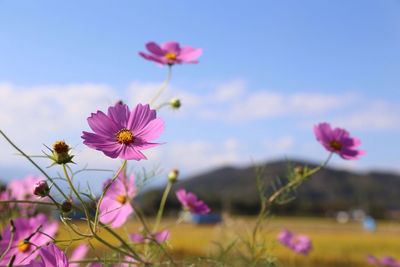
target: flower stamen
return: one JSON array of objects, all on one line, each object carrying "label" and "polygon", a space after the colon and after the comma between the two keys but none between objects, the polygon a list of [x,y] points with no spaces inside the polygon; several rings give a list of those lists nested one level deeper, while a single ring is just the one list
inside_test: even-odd
[{"label": "flower stamen", "polygon": [[124,195],[118,195],[116,198],[117,201],[122,204],[125,204],[127,200],[127,197]]},{"label": "flower stamen", "polygon": [[23,253],[29,250],[30,247],[30,243],[29,242],[25,240],[21,240],[18,244],[18,250]]},{"label": "flower stamen", "polygon": [[329,144],[331,148],[337,151],[340,151],[343,146],[344,145],[340,144],[342,143],[336,140],[331,140]]},{"label": "flower stamen", "polygon": [[177,58],[177,54],[173,52],[168,52],[163,56],[168,60],[175,61]]},{"label": "flower stamen", "polygon": [[127,145],[131,144],[134,140],[134,136],[132,132],[130,130],[126,129],[121,129],[123,130],[118,131],[116,135],[116,140],[117,138],[118,143]]}]

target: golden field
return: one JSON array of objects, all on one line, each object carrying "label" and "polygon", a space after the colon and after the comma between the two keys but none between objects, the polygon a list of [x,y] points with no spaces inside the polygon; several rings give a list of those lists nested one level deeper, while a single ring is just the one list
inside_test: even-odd
[{"label": "golden field", "polygon": [[[277,258],[279,266],[302,267],[337,266],[369,266],[365,259],[368,253],[378,256],[390,255],[400,259],[400,222],[381,221],[377,223],[377,231],[373,233],[363,231],[362,224],[355,222],[344,224],[338,224],[332,219],[308,218],[270,218],[263,225],[262,237],[266,239],[269,253]],[[244,240],[250,236],[251,228],[254,223],[255,218],[226,218],[223,224],[217,225],[196,225],[184,223],[175,226],[173,221],[166,220],[162,226],[171,229],[171,238],[169,244],[172,254],[179,256],[204,256],[216,252],[217,247],[214,242],[226,244],[238,233]],[[285,227],[293,231],[308,235],[312,238],[314,250],[308,256],[297,255],[281,245],[276,240],[277,233]],[[141,228],[138,222],[132,222],[117,230],[120,234],[136,232]],[[67,239],[71,236],[62,225],[58,238]],[[116,244],[112,237],[104,232],[106,239]],[[105,249],[98,243],[92,242],[99,250]],[[84,229],[84,224],[80,222],[75,224]]]}]

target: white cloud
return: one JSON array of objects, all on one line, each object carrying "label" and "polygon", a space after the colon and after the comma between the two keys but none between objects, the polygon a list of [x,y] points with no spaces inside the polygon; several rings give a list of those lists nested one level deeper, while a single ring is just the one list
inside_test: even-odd
[{"label": "white cloud", "polygon": [[334,120],[337,125],[341,125],[343,127],[360,130],[374,131],[379,130],[400,130],[400,108],[399,104],[393,104],[381,101],[374,101],[363,106],[360,110],[356,110],[345,116],[337,118]]}]

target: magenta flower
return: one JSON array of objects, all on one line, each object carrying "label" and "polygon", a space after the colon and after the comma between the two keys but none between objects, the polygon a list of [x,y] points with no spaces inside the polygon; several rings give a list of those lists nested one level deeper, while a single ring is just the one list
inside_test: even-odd
[{"label": "magenta flower", "polygon": [[202,49],[198,48],[193,48],[189,46],[181,47],[179,43],[170,41],[172,42],[167,42],[159,45],[154,42],[150,42],[146,44],[146,48],[151,53],[149,54],[142,52],[138,54],[147,60],[155,62],[162,65],[169,65],[171,66],[175,64],[190,63],[198,63],[198,57],[200,57],[202,53]]},{"label": "magenta flower", "polygon": [[135,243],[145,243],[150,241],[155,240],[160,244],[165,242],[169,239],[170,235],[170,233],[168,230],[164,230],[153,234],[151,234],[143,235],[139,233],[133,233],[129,235],[130,239]]},{"label": "magenta flower", "polygon": [[358,138],[350,137],[349,133],[344,129],[340,128],[336,128],[332,129],[329,123],[321,123],[314,126],[314,132],[317,139],[328,151],[332,152],[337,154],[344,159],[349,160],[356,160],[359,156],[364,154],[365,152],[356,148],[362,143]]},{"label": "magenta flower", "polygon": [[53,243],[49,243],[48,245],[41,248],[39,252],[40,259],[37,261],[31,261],[29,265],[26,266],[39,267],[55,267],[53,266],[62,267],[69,267],[72,265],[69,265],[68,260],[64,252]]},{"label": "magenta flower", "polygon": [[0,266],[6,265],[14,254],[15,256],[14,266],[29,264],[39,253],[38,247],[42,246],[51,241],[50,237],[54,237],[59,225],[55,222],[49,222],[47,218],[44,214],[39,214],[35,217],[27,218],[21,217],[14,220],[14,227],[15,225],[14,235],[10,232],[12,231],[11,226],[6,227],[1,234],[2,238],[0,242],[0,251],[6,251],[6,249],[11,243],[10,249],[6,252],[4,256],[0,261]]},{"label": "magenta flower", "polygon": [[368,263],[369,263],[372,265],[386,267],[400,267],[400,261],[398,261],[392,257],[388,256],[384,256],[379,259],[371,255],[368,255],[367,258]]},{"label": "magenta flower", "polygon": [[[133,208],[130,202],[136,194],[136,190],[134,182],[134,176],[131,176],[128,180],[125,175],[126,174],[121,173],[118,177],[111,185],[105,195],[100,205],[100,212],[99,218],[101,222],[105,224],[109,224],[115,228],[122,226],[126,222],[128,218],[133,212]],[[108,182],[112,182],[109,179],[105,184],[105,187]]]},{"label": "magenta flower", "polygon": [[101,151],[106,155],[112,158],[120,158],[128,160],[139,160],[147,158],[140,151],[159,145],[158,143],[148,142],[158,137],[162,133],[164,126],[163,120],[156,118],[156,111],[151,109],[148,104],[144,105],[138,104],[131,112],[127,105],[118,103],[110,108],[109,106],[107,115],[100,111],[91,114],[87,121],[94,133],[84,132],[82,136],[86,145],[94,149]]},{"label": "magenta flower", "polygon": [[176,195],[179,201],[182,205],[184,209],[192,213],[199,214],[206,214],[210,212],[210,208],[202,201],[197,199],[197,196],[190,192],[185,192],[187,191],[183,189],[179,189],[181,190],[176,191]]},{"label": "magenta flower", "polygon": [[312,243],[310,238],[305,235],[301,234],[294,234],[288,230],[286,229],[279,233],[277,239],[285,246],[297,253],[305,255],[308,255],[309,253],[312,249]]}]

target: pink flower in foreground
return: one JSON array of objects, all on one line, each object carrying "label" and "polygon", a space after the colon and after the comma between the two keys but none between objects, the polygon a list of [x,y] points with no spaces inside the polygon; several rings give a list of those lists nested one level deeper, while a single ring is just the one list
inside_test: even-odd
[{"label": "pink flower in foreground", "polygon": [[308,255],[309,253],[312,249],[312,243],[310,238],[305,235],[299,234],[294,234],[288,230],[286,229],[279,233],[277,239],[285,246],[297,253],[305,255]]},{"label": "pink flower in foreground", "polygon": [[[100,205],[100,213],[99,217],[101,222],[105,224],[109,224],[113,227],[119,227],[123,225],[127,220],[129,216],[133,213],[133,208],[130,203],[133,198],[136,194],[135,182],[134,181],[134,176],[131,176],[129,179],[121,172],[117,179],[112,183],[105,195]],[[108,180],[105,184],[105,186],[112,181]]]},{"label": "pink flower in foreground", "polygon": [[367,258],[368,263],[369,263],[372,265],[386,267],[400,267],[400,261],[398,261],[395,259],[389,256],[384,256],[379,259],[371,255],[368,255]]},{"label": "pink flower in foreground", "polygon": [[55,267],[53,266],[62,267],[69,267],[72,265],[69,265],[68,260],[64,252],[53,243],[49,243],[48,245],[41,248],[39,252],[40,258],[38,261],[33,261],[28,265],[26,266],[39,267]]},{"label": "pink flower in foreground", "polygon": [[349,133],[344,129],[340,128],[336,128],[332,129],[329,123],[321,123],[314,126],[314,132],[317,139],[328,151],[333,152],[337,154],[344,159],[349,160],[356,160],[359,156],[364,154],[364,151],[356,149],[362,143],[358,138],[350,137]]},{"label": "pink flower in foreground", "polygon": [[27,218],[21,217],[14,220],[15,231],[13,236],[11,232],[12,231],[11,226],[6,227],[1,234],[2,238],[0,242],[0,251],[6,251],[6,249],[9,245],[11,243],[10,249],[6,252],[4,256],[0,261],[0,266],[6,265],[14,254],[15,256],[14,266],[27,264],[37,256],[39,252],[36,248],[42,246],[51,241],[50,237],[54,237],[59,225],[55,222],[48,222],[47,217],[43,214],[39,214],[35,217]]},{"label": "pink flower in foreground", "polygon": [[106,155],[112,158],[120,158],[128,160],[139,160],[147,158],[140,151],[159,145],[158,143],[148,142],[158,137],[162,132],[164,128],[164,124],[162,120],[156,117],[156,111],[151,109],[148,104],[144,105],[138,104],[131,112],[127,105],[118,103],[110,108],[109,106],[107,115],[101,111],[92,114],[87,120],[89,125],[95,133],[83,132],[82,138],[85,139],[83,143],[92,148],[101,151]]},{"label": "pink flower in foreground", "polygon": [[176,195],[179,201],[182,205],[184,209],[192,213],[199,214],[206,214],[210,212],[210,210],[208,206],[202,201],[197,199],[197,196],[190,192],[185,192],[187,191],[183,189],[179,189],[181,190],[176,191]]},{"label": "pink flower in foreground", "polygon": [[164,65],[170,65],[186,63],[198,63],[198,57],[200,57],[202,53],[202,49],[198,48],[193,48],[189,46],[181,47],[179,43],[170,41],[172,42],[166,42],[160,45],[154,42],[150,42],[145,45],[150,54],[142,52],[139,52],[139,55],[148,60]]},{"label": "pink flower in foreground", "polygon": [[169,239],[170,235],[170,233],[168,230],[164,230],[153,234],[143,235],[139,233],[133,233],[129,235],[130,239],[135,243],[144,243],[149,242],[153,240],[155,240],[160,244],[165,242]]}]

